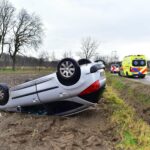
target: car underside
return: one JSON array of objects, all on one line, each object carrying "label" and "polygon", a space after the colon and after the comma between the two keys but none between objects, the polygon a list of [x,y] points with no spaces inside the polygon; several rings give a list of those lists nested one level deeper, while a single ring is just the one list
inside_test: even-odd
[{"label": "car underside", "polygon": [[99,96],[99,92],[101,92],[105,86],[106,80],[104,69],[105,65],[101,62],[80,61],[78,62],[71,58],[65,58],[59,62],[57,68],[57,72],[48,75],[19,85],[14,87],[8,88],[8,86],[4,84],[0,84],[0,110],[15,112],[20,112],[32,114],[32,113],[36,114],[47,115],[61,115],[65,116],[74,114],[82,111],[88,108],[98,102]]}]

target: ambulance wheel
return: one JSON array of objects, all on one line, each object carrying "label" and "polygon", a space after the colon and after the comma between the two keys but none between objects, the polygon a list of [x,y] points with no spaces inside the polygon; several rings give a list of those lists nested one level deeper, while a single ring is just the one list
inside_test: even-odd
[{"label": "ambulance wheel", "polygon": [[122,76],[121,72],[119,70],[118,75],[121,76]]},{"label": "ambulance wheel", "polygon": [[126,72],[126,77],[128,78],[132,78],[133,76],[128,74],[128,72]]},{"label": "ambulance wheel", "polygon": [[126,77],[130,78],[129,77],[129,75],[127,71],[126,73]]},{"label": "ambulance wheel", "polygon": [[140,78],[143,78],[141,79],[145,78],[146,75],[141,75]]},{"label": "ambulance wheel", "polygon": [[9,99],[9,88],[5,85],[0,85],[0,105],[4,105],[7,104],[7,103]]},{"label": "ambulance wheel", "polygon": [[80,67],[79,65],[74,59],[70,58],[66,58],[62,60],[58,63],[57,70],[57,77],[60,83],[64,85],[69,86],[73,85],[80,79],[81,73]]}]

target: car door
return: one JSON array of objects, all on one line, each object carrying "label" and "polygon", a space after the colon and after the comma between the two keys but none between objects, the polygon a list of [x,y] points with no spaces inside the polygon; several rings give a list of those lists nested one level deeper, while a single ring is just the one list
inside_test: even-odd
[{"label": "car door", "polygon": [[9,106],[13,107],[14,106],[30,106],[40,104],[40,101],[37,94],[37,90],[35,82],[27,82],[29,83],[25,83],[14,88],[10,89],[10,99]]}]

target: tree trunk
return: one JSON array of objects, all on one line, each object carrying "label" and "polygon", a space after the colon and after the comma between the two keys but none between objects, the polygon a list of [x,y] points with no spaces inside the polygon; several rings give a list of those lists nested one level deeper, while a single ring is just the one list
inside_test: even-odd
[{"label": "tree trunk", "polygon": [[1,43],[2,47],[1,45],[1,50],[0,57],[1,59],[4,49],[4,39],[2,37]]},{"label": "tree trunk", "polygon": [[16,69],[16,58],[14,56],[12,59],[12,70],[15,71]]}]

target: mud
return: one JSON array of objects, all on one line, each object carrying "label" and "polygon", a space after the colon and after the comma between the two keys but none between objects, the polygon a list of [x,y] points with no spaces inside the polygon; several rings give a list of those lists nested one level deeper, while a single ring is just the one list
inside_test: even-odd
[{"label": "mud", "polygon": [[[76,115],[69,117],[44,116],[38,116],[26,114],[16,113],[0,112],[0,150],[59,150],[115,150],[114,145],[117,139],[114,135],[115,130],[115,126],[110,123],[111,110],[108,107],[104,99],[102,98],[97,105],[93,108]],[[12,86],[25,82],[29,78],[36,78],[41,75],[34,74],[32,75],[26,74],[18,75],[12,74],[8,75],[0,74],[0,82],[6,83]]]}]

